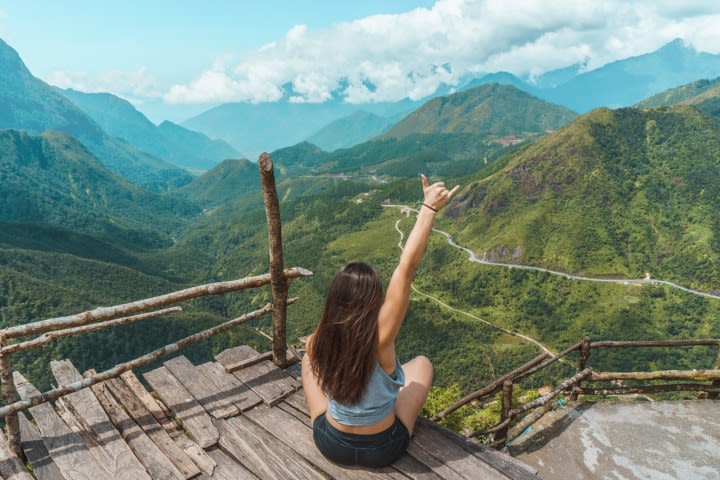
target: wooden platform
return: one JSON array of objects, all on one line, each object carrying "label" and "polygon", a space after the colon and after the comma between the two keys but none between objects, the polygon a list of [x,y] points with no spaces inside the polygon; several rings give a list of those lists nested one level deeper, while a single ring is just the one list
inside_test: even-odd
[{"label": "wooden platform", "polygon": [[[138,480],[233,479],[418,479],[422,480],[503,479],[538,479],[533,469],[504,454],[468,441],[457,434],[424,419],[419,419],[408,452],[392,466],[382,469],[361,469],[341,467],[325,459],[315,447],[305,401],[297,377],[276,367],[269,360],[251,361],[260,355],[246,345],[224,351],[216,357],[217,361],[195,366],[183,356],[177,357],[143,376],[154,392],[147,391],[131,371],[121,377],[62,398],[53,405],[45,404],[30,408],[32,420],[21,414],[22,447],[37,480],[116,479]],[[32,479],[10,455],[0,434],[0,475],[5,479]],[[52,362],[52,370],[60,386],[75,381],[82,376],[69,361]],[[37,389],[15,371],[15,382],[21,397],[37,394]],[[232,367],[245,364],[242,369],[227,373],[225,366]]]}]

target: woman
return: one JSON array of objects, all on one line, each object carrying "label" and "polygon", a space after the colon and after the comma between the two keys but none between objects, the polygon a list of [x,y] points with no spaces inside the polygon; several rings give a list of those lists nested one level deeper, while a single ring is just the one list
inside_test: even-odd
[{"label": "woman", "polygon": [[444,207],[459,187],[448,190],[442,181],[429,185],[427,178],[421,174],[424,200],[383,299],[381,279],[373,268],[363,262],[351,262],[338,271],[329,288],[322,316],[315,331],[306,341],[307,352],[302,361],[302,380],[311,418],[315,443],[326,457],[339,464],[379,467],[392,463],[406,450],[418,415],[428,395],[433,375],[432,365],[426,357],[419,356],[401,366],[395,351],[395,341],[407,311],[411,283],[425,251],[436,213]]}]

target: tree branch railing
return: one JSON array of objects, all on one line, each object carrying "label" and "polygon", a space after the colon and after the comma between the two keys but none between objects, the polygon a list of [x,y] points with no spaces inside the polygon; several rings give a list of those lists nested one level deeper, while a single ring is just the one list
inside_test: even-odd
[{"label": "tree branch railing", "polygon": [[[706,346],[720,347],[720,339],[693,339],[646,341],[603,341],[591,342],[587,337],[554,356],[544,352],[484,387],[465,396],[442,411],[430,418],[437,423],[471,402],[484,402],[500,394],[501,405],[499,422],[491,427],[466,433],[466,437],[488,436],[491,440],[490,445],[496,448],[502,447],[516,438],[532,424],[559,404],[554,399],[566,393],[576,400],[579,395],[603,395],[647,394],[675,392],[706,392],[710,398],[717,398],[720,393],[720,352],[715,361],[714,369],[692,370],[671,370],[647,372],[595,372],[586,365],[593,349],[610,348],[644,348]],[[521,406],[513,408],[512,388],[515,383],[540,371],[576,351],[579,353],[575,375],[562,381],[548,393]],[[609,382],[620,383],[627,380],[650,382],[659,381],[681,381],[685,383],[674,383],[648,384],[628,386],[622,385],[595,387],[583,387],[582,383]]]},{"label": "tree branch railing", "polygon": [[[196,286],[159,296],[108,307],[101,307],[73,315],[47,319],[10,327],[0,330],[0,392],[4,405],[0,407],[0,419],[4,419],[7,431],[8,445],[15,455],[21,458],[18,412],[117,377],[125,372],[148,364],[188,346],[212,337],[251,320],[273,313],[273,361],[280,366],[287,366],[288,356],[285,325],[286,307],[297,300],[287,298],[290,280],[313,275],[310,271],[300,267],[284,268],[283,263],[279,208],[271,157],[264,153],[260,156],[259,167],[268,225],[268,246],[270,254],[270,273],[229,281],[225,281]],[[201,297],[224,294],[269,285],[272,291],[272,302],[259,309],[194,334],[99,373],[94,373],[80,381],[58,387],[31,397],[18,400],[15,382],[23,382],[23,376],[13,370],[11,355],[41,347],[59,338],[97,331],[172,314],[183,310],[180,306],[156,309]],[[32,335],[38,335],[28,340],[17,342],[11,340]]]}]

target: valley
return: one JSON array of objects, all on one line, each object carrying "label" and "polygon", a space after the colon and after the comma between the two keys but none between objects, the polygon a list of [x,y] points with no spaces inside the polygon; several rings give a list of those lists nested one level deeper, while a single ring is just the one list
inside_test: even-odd
[{"label": "valley", "polygon": [[[339,126],[359,142],[328,151],[304,140],[272,151],[281,203],[285,264],[314,271],[314,277],[291,286],[291,294],[301,299],[289,309],[288,339],[293,343],[313,330],[330,277],[346,261],[363,258],[387,278],[394,267],[407,221],[419,199],[418,173],[463,186],[455,199],[440,216],[415,284],[410,310],[397,347],[401,359],[423,352],[436,364],[436,384],[442,387],[477,388],[535,355],[540,348],[556,352],[585,337],[609,340],[720,337],[717,287],[720,283],[720,130],[712,99],[718,85],[709,81],[637,107],[599,108],[579,114],[507,84],[483,83],[418,104],[378,105],[374,114],[353,117],[370,123],[368,131],[346,122]],[[232,279],[267,272],[267,233],[256,164],[242,157],[238,147],[175,124],[153,125],[128,103],[116,97],[55,89],[31,76],[16,53],[2,43],[5,85],[13,86],[0,93],[0,111],[12,110],[0,135],[0,321],[7,326],[138,299],[207,282]],[[79,368],[106,368],[269,300],[269,291],[200,300],[174,316],[83,338],[61,340],[36,353],[18,356],[19,367],[41,388],[52,380],[45,366],[51,358],[72,358]],[[690,348],[682,359],[652,352],[610,354],[593,360],[598,369],[686,367],[714,361],[710,353]],[[185,355],[198,362],[229,346],[242,343],[267,351],[267,319],[190,348]],[[340,145],[330,105],[315,108],[328,125],[322,141]],[[237,106],[216,110],[212,115],[230,119]],[[293,107],[296,120],[311,111],[300,105]],[[532,388],[549,379],[540,378],[522,387]],[[251,119],[252,105],[239,108]],[[392,126],[377,117],[394,118]],[[26,98],[43,100],[28,105]]]}]

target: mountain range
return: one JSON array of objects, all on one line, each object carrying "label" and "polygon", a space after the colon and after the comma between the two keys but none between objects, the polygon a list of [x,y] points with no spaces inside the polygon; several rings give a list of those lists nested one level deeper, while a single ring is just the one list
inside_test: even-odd
[{"label": "mountain range", "polygon": [[175,165],[190,171],[205,171],[226,159],[240,157],[240,153],[223,140],[213,140],[200,133],[192,131],[166,120],[157,127],[127,101],[109,93],[85,93],[70,89],[57,89],[65,96],[110,134],[128,142],[140,150],[168,161]]},{"label": "mountain range", "polygon": [[107,167],[134,182],[155,190],[166,190],[171,186],[186,184],[192,177],[189,173],[166,161],[139,150],[126,141],[113,136],[105,132],[100,125],[53,88],[31,74],[18,55],[9,45],[0,39],[0,123],[0,128],[22,129],[33,135],[38,135],[48,130],[63,132],[76,137]]},{"label": "mountain range", "polygon": [[[345,261],[364,258],[386,278],[396,265],[399,239],[406,238],[414,217],[382,204],[420,205],[419,172],[462,187],[435,225],[468,250],[452,248],[444,236],[434,234],[414,285],[420,291],[475,317],[444,309],[422,294],[415,295],[397,349],[402,358],[422,351],[434,360],[439,385],[457,382],[470,389],[536,355],[535,347],[506,332],[521,332],[557,349],[588,335],[594,339],[720,337],[720,307],[711,300],[661,286],[611,285],[576,281],[566,276],[477,264],[468,260],[468,251],[480,258],[596,277],[630,279],[650,275],[709,292],[720,284],[720,123],[700,99],[713,99],[715,79],[663,92],[664,104],[616,109],[600,108],[578,115],[566,107],[532,96],[515,86],[484,83],[433,99],[403,113],[393,127],[356,145],[328,151],[305,141],[271,151],[282,209],[284,263],[313,270],[313,278],[292,283],[292,294],[301,298],[289,313],[289,340],[306,335],[316,322],[330,276]],[[267,232],[255,162],[228,158],[197,177],[174,177],[160,179],[165,163],[116,137],[136,113],[114,97],[81,97],[120,105],[117,135],[106,134],[101,124],[57,91],[29,75],[5,47],[2,72],[0,150],[0,322],[8,325],[147,297],[192,285],[267,272]],[[258,291],[248,295],[216,297],[191,304],[178,320],[160,320],[138,329],[102,334],[92,340],[114,347],[99,350],[83,339],[61,341],[34,355],[18,357],[19,367],[42,379],[45,360],[61,355],[80,359],[81,368],[103,368],[176,340],[182,334],[267,301],[269,292]],[[676,360],[684,365],[705,356],[695,351],[679,360],[642,352],[633,357],[623,353],[596,360],[598,368],[663,367]],[[145,162],[130,175],[89,145],[98,138]],[[238,330],[191,351],[200,358],[246,334]],[[578,72],[569,71],[541,80],[548,86]],[[250,329],[245,329],[252,345],[265,341]],[[151,127],[142,131],[158,140],[159,132]],[[261,330],[268,327],[262,320],[252,325]]]},{"label": "mountain range", "polygon": [[[613,62],[593,70],[586,71],[586,65],[579,64],[546,73],[536,78],[519,78],[509,73],[499,72],[468,80],[454,90],[462,91],[484,84],[495,83],[512,85],[540,99],[563,106],[578,113],[584,113],[595,107],[619,108],[632,105],[648,97],[670,88],[700,79],[720,77],[720,55],[698,52],[678,39],[671,42],[654,52]],[[395,103],[352,105],[343,102],[339,95],[322,104],[291,103],[292,87],[286,84],[284,100],[270,104],[233,103],[222,105],[187,120],[182,125],[212,137],[224,139],[252,160],[260,151],[270,151],[311,139],[322,130],[321,140],[327,149],[353,147],[354,135],[348,135],[347,122],[355,125],[352,115],[361,110],[389,119],[401,114],[407,114],[435,96],[445,96],[454,91],[444,84],[433,96],[416,101],[405,100]],[[383,122],[378,122],[375,131],[367,131],[367,135],[380,135],[387,128]],[[340,119],[344,120],[331,127],[327,125]],[[361,136],[360,141],[370,137]]]}]

